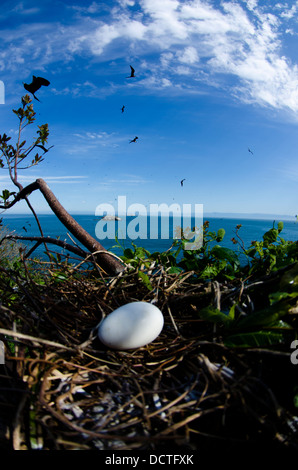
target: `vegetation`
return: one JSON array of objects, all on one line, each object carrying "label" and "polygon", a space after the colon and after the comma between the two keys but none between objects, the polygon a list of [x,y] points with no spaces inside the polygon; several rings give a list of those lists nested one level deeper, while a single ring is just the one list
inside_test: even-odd
[{"label": "vegetation", "polygon": [[[219,229],[217,233],[208,231],[209,224],[207,220],[204,225],[204,242],[201,250],[191,251],[184,251],[184,245],[189,241],[185,239],[175,241],[172,248],[167,252],[150,254],[145,248],[134,246],[124,250],[123,259],[128,265],[138,270],[138,275],[148,289],[152,289],[149,276],[140,268],[146,268],[152,270],[152,263],[160,262],[169,273],[181,273],[190,272],[189,280],[195,285],[199,282],[206,281],[212,284],[222,282],[224,287],[230,284],[240,286],[228,291],[230,302],[224,302],[221,308],[219,299],[216,305],[209,305],[199,311],[200,318],[221,326],[220,333],[223,337],[224,344],[231,346],[259,346],[263,347],[278,343],[288,343],[289,339],[293,334],[293,326],[283,321],[283,317],[291,310],[292,304],[298,300],[298,243],[284,240],[280,235],[283,228],[283,223],[279,221],[277,229],[273,227],[263,235],[263,241],[253,241],[250,247],[246,249],[239,235],[240,225],[236,226],[236,234],[238,241],[234,238],[232,242],[240,244],[243,253],[246,257],[247,263],[243,265],[238,254],[234,251],[218,244],[211,247],[211,242],[221,242],[225,235],[225,229]],[[246,302],[240,297],[236,299],[235,292],[240,293],[248,292]],[[253,302],[248,295],[258,295],[258,302]],[[178,255],[183,252],[182,258],[178,260]],[[263,288],[268,285],[268,292]],[[225,288],[225,297],[227,293]]]},{"label": "vegetation", "polygon": [[[49,135],[48,123],[37,127],[37,137],[32,144],[26,147],[26,140],[21,141],[21,136],[24,129],[35,122],[35,112],[33,108],[32,101],[28,94],[22,97],[22,106],[18,109],[13,111],[17,116],[19,120],[18,135],[16,145],[9,143],[11,139],[6,134],[0,135],[0,168],[6,168],[13,184],[18,188],[18,192],[11,192],[5,188],[0,196],[3,202],[0,208],[7,210],[23,199],[27,204],[34,216],[40,232],[40,236],[36,240],[31,237],[29,239],[36,242],[33,252],[42,242],[49,255],[48,244],[62,244],[55,239],[45,237],[38,217],[28,198],[32,191],[40,190],[53,212],[65,226],[83,245],[88,250],[87,252],[74,245],[63,243],[63,246],[70,251],[84,258],[91,252],[104,271],[110,274],[116,274],[122,271],[123,265],[114,257],[109,252],[103,248],[101,244],[87,233],[65,209],[59,202],[44,180],[40,178],[27,186],[23,187],[18,178],[18,170],[29,168],[41,162],[44,155],[51,149],[46,147]],[[32,160],[27,164],[27,160],[35,149],[41,149],[43,153],[41,155],[37,152]],[[27,237],[17,237],[24,239],[28,239]]]},{"label": "vegetation", "polygon": [[[287,456],[298,450],[298,357],[297,319],[298,313],[298,243],[287,241],[282,237],[283,223],[274,224],[261,239],[245,247],[241,237],[241,225],[236,226],[235,251],[222,246],[226,231],[211,232],[205,221],[203,247],[195,251],[185,250],[187,239],[176,240],[169,251],[152,253],[133,244],[124,250],[120,259],[111,254],[123,268],[117,274],[105,272],[92,254],[72,251],[66,259],[50,253],[48,262],[30,258],[24,246],[16,245],[11,235],[2,231],[0,243],[0,340],[5,344],[5,364],[0,366],[0,448],[21,449],[143,450],[179,454],[198,450],[200,455],[216,450],[221,456],[230,455],[235,450],[258,456],[260,451],[273,455],[284,450]],[[97,326],[103,318],[120,305],[137,300],[152,302],[164,312],[165,324],[160,336],[150,344],[135,351],[112,351],[103,346],[97,338]],[[15,177],[12,161],[23,161],[30,149],[46,143],[45,134],[39,135],[35,143],[25,151],[24,144],[9,148],[7,137],[1,136],[2,151],[11,175]],[[3,207],[8,208],[22,197],[28,197],[26,188],[18,187],[18,194],[2,192]],[[19,116],[31,120],[29,102],[24,100]]]},{"label": "vegetation", "polygon": [[[297,243],[285,241],[281,236],[282,226],[269,230],[260,242],[254,242],[246,250],[238,239],[248,263],[240,263],[238,254],[220,245],[225,232],[210,233],[206,222],[204,242],[201,252],[188,252],[183,249],[185,240],[177,240],[169,252],[153,253],[135,245],[123,251],[124,271],[111,278],[100,271],[93,260],[87,272],[70,260],[52,259],[47,270],[41,261],[25,259],[22,255],[9,269],[2,258],[0,266],[0,335],[6,346],[6,368],[0,379],[1,404],[9,402],[9,407],[3,407],[2,420],[8,427],[12,448],[31,449],[139,449],[155,451],[170,449],[174,444],[177,451],[209,450],[215,446],[224,455],[236,448],[247,452],[297,450],[297,421],[298,383],[295,360],[298,348],[297,333],[298,261]],[[102,318],[120,305],[135,300],[154,302],[164,313],[165,327],[156,341],[136,351],[127,352],[107,350],[97,339],[96,327]],[[3,446],[9,445],[3,436]]]},{"label": "vegetation", "polygon": [[2,264],[4,263],[8,266],[12,266],[14,262],[19,260],[21,251],[25,250],[25,246],[20,243],[16,243],[15,241],[10,239],[9,234],[9,230],[3,225],[3,221],[4,220],[0,219],[0,238],[1,242],[0,247],[0,259],[2,260]]}]

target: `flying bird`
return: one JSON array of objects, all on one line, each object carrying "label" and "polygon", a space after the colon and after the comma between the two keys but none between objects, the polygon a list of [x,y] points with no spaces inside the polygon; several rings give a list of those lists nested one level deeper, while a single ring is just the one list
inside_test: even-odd
[{"label": "flying bird", "polygon": [[135,70],[130,64],[131,74],[131,75],[125,78],[135,78]]},{"label": "flying bird", "polygon": [[42,86],[47,86],[51,83],[46,79],[41,77],[37,77],[33,75],[33,79],[31,83],[29,84],[23,83],[24,87],[28,92],[32,93],[33,96],[36,100],[41,101],[35,96],[35,92],[39,90],[41,87]]},{"label": "flying bird", "polygon": [[129,143],[136,142],[138,138],[137,135],[136,137],[129,142]]},{"label": "flying bird", "polygon": [[183,186],[183,181],[184,183],[185,179],[186,178],[182,179],[180,183],[181,183],[181,186]]},{"label": "flying bird", "polygon": [[253,156],[253,153],[250,148],[248,148],[248,152],[250,152]]},{"label": "flying bird", "polygon": [[123,105],[121,109],[122,113],[124,113],[125,106]]}]

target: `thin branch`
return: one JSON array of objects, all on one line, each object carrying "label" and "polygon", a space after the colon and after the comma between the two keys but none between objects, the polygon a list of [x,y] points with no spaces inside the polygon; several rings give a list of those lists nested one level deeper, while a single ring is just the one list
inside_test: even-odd
[{"label": "thin branch", "polygon": [[54,244],[61,247],[82,257],[86,257],[90,254],[77,246],[71,245],[65,241],[64,241],[47,236],[48,237],[27,236],[7,235],[0,241],[0,245],[4,239],[22,240],[31,241],[36,241],[36,243],[32,249],[26,254],[25,258],[29,257],[35,249],[37,249],[39,245],[43,243]]},{"label": "thin branch", "polygon": [[79,241],[92,253],[99,252],[97,256],[98,264],[108,273],[114,275],[124,270],[124,264],[114,257],[114,255],[107,250],[82,227],[64,208],[57,199],[47,184],[43,179],[39,178],[34,182],[24,188],[20,191],[12,202],[3,208],[7,209],[13,206],[17,202],[22,199],[26,199],[29,194],[36,189],[40,190],[53,212],[62,223],[71,233]]},{"label": "thin branch", "polygon": [[76,348],[71,348],[62,344],[44,339],[25,334],[19,332],[15,332],[11,330],[0,328],[0,334],[14,337],[25,340],[28,340],[34,343],[38,343],[54,347],[65,349],[70,351],[74,351],[75,349]]}]

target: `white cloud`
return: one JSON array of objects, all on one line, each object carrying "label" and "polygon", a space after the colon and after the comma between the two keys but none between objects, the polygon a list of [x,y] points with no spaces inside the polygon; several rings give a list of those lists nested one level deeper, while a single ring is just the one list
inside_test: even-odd
[{"label": "white cloud", "polygon": [[[88,176],[84,176],[80,175],[81,176],[73,175],[67,175],[63,176],[44,176],[44,180],[45,179],[47,183],[73,183],[71,184],[77,183],[81,183],[84,179],[88,178]],[[32,183],[36,178],[36,174],[34,174],[34,173],[30,175],[28,173],[24,175],[23,174],[19,174],[19,181],[23,184]],[[1,175],[0,177],[0,181],[2,181],[7,184],[8,183],[12,185],[12,183],[8,175]]]},{"label": "white cloud", "polygon": [[132,174],[122,174],[124,175],[119,175],[119,178],[115,178],[115,179],[111,178],[101,182],[100,185],[103,186],[116,186],[125,184],[130,185],[142,185],[150,182],[152,181],[148,180],[141,176]]},{"label": "white cloud", "polygon": [[281,14],[282,17],[289,19],[294,18],[298,11],[298,1],[296,1],[295,4],[292,5],[290,9],[286,3],[284,11]]},{"label": "white cloud", "polygon": [[82,155],[92,155],[96,158],[98,158],[98,148],[114,149],[118,147],[122,143],[128,140],[127,136],[120,136],[113,133],[109,133],[104,131],[87,131],[85,132],[79,132],[71,134],[70,139],[66,141],[63,138],[63,142],[59,144],[59,148],[62,149],[65,154],[74,156],[75,155],[81,156]]},{"label": "white cloud", "polygon": [[134,6],[135,2],[134,0],[117,0],[117,1],[122,7],[133,6]]},{"label": "white cloud", "polygon": [[72,175],[74,176],[46,176],[44,177],[45,181],[49,184],[58,184],[62,183],[65,184],[81,184],[83,180],[88,178],[88,176],[78,176]]},{"label": "white cloud", "polygon": [[188,46],[182,51],[178,52],[177,56],[179,61],[188,64],[193,64],[198,62],[198,54],[196,48],[192,46]]},{"label": "white cloud", "polygon": [[36,14],[40,12],[40,8],[35,7],[29,8],[25,8],[23,2],[19,2],[11,11],[13,12],[24,15],[28,15]]},{"label": "white cloud", "polygon": [[[176,90],[197,90],[200,82],[214,86],[223,86],[225,91],[246,101],[277,108],[286,108],[298,114],[298,67],[283,52],[283,31],[288,30],[295,34],[293,19],[298,10],[298,0],[292,4],[278,3],[273,7],[257,0],[222,1],[218,6],[207,0],[118,0],[115,6],[102,12],[102,4],[94,1],[84,8],[84,15],[76,17],[75,24],[41,23],[24,24],[12,31],[0,31],[0,38],[4,45],[0,52],[0,67],[2,71],[17,70],[21,64],[28,68],[36,63],[40,69],[56,61],[72,64],[75,58],[82,54],[102,62],[126,58],[132,54],[139,62],[142,76],[138,75],[142,86],[149,89],[172,88]],[[90,96],[99,96],[99,86],[90,83],[83,91]],[[82,83],[62,92],[82,93]],[[108,87],[100,92],[113,93],[113,77]],[[23,8],[20,2],[19,11]],[[33,44],[39,45],[33,49]]]}]

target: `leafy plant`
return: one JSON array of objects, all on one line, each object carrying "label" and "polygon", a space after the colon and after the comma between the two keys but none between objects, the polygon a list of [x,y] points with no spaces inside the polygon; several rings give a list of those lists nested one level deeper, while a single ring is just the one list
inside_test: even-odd
[{"label": "leafy plant", "polygon": [[246,249],[239,235],[240,224],[236,226],[236,232],[238,239],[232,238],[233,243],[240,245],[242,253],[246,256],[247,263],[240,262],[240,254],[233,250],[220,244],[223,240],[226,232],[222,227],[217,231],[208,231],[210,222],[206,221],[203,226],[203,244],[201,248],[196,250],[190,250],[184,249],[189,242],[187,238],[175,239],[170,249],[161,253],[157,252],[151,253],[147,250],[132,243],[130,248],[124,248],[116,237],[117,247],[123,250],[122,258],[124,262],[134,267],[140,265],[149,266],[153,260],[164,265],[171,273],[185,271],[194,271],[196,279],[221,281],[226,280],[232,281],[237,279],[248,278],[254,275],[267,274],[290,264],[298,260],[298,243],[284,240],[280,235],[283,228],[283,223],[279,221],[277,230],[273,227],[264,234],[262,241],[253,241],[250,246]]},{"label": "leafy plant", "polygon": [[[25,127],[34,123],[36,114],[33,107],[32,101],[28,95],[25,95],[22,99],[22,106],[13,111],[19,119],[18,135],[17,140],[15,145],[10,143],[11,139],[6,134],[0,135],[0,167],[9,169],[8,170],[10,178],[14,185],[20,190],[24,189],[18,180],[18,169],[26,169],[36,165],[43,160],[43,156],[51,148],[46,148],[46,146],[49,134],[48,124],[38,125],[37,138],[34,139],[31,145],[26,145],[26,140],[21,141],[21,134]],[[4,189],[0,197],[3,199],[4,207],[8,205],[10,197],[15,195],[17,193]],[[36,149],[38,150],[32,158],[30,162],[25,161],[32,153]],[[41,148],[42,154],[38,153]]]},{"label": "leafy plant", "polygon": [[0,257],[3,266],[4,265],[7,267],[11,267],[19,260],[21,252],[25,249],[24,245],[19,242],[13,241],[5,237],[9,234],[9,229],[2,224],[2,219],[0,219]]},{"label": "leafy plant", "polygon": [[[124,268],[122,263],[114,257],[109,255],[101,244],[82,228],[72,216],[64,209],[43,179],[39,178],[34,182],[24,187],[23,187],[18,178],[18,170],[29,168],[40,163],[43,159],[43,155],[48,152],[51,147],[46,147],[49,134],[48,124],[39,125],[37,131],[37,136],[31,145],[27,145],[25,140],[21,141],[21,136],[24,128],[34,123],[36,114],[33,108],[32,99],[26,94],[21,100],[22,106],[12,112],[19,118],[18,134],[16,144],[10,144],[11,138],[4,134],[0,135],[0,168],[7,169],[12,182],[18,189],[17,193],[4,189],[0,194],[1,203],[0,208],[7,210],[22,199],[25,200],[29,208],[34,216],[39,229],[40,235],[39,239],[33,239],[36,243],[29,252],[30,255],[40,243],[44,244],[47,255],[51,259],[47,244],[51,243],[56,244],[57,240],[49,237],[45,237],[38,217],[28,198],[32,191],[39,190],[45,198],[51,209],[68,230],[87,248],[88,252],[73,245],[67,243],[63,243],[63,247],[69,251],[74,252],[80,256],[85,258],[91,253],[98,252],[94,257],[103,269],[107,272],[114,274],[121,272]],[[27,239],[27,237],[23,237],[17,236],[18,239]],[[30,155],[32,161],[27,161]]]},{"label": "leafy plant", "polygon": [[[208,231],[209,223],[205,221],[204,228],[204,240],[201,249],[193,251],[184,249],[188,240],[183,238],[175,240],[170,250],[162,253],[151,253],[147,250],[134,244],[129,248],[122,247],[123,251],[122,259],[133,269],[137,269],[141,280],[151,290],[150,278],[145,271],[152,270],[153,263],[160,264],[170,273],[180,273],[184,271],[193,271],[192,279],[195,284],[198,280],[225,281],[244,286],[261,276],[267,276],[285,268],[277,287],[274,285],[269,293],[262,292],[262,306],[246,312],[240,299],[234,300],[232,305],[222,311],[211,304],[199,310],[200,319],[216,325],[218,335],[227,347],[269,347],[276,345],[288,344],[289,338],[296,334],[294,328],[285,319],[298,298],[298,256],[297,243],[285,241],[280,235],[284,225],[280,222],[277,228],[273,227],[264,234],[261,242],[253,241],[250,247],[246,249],[239,235],[240,225],[236,227],[238,238],[242,251],[246,256],[247,264],[240,263],[238,252],[220,245],[225,235],[224,229],[220,229],[216,232]],[[260,292],[255,292],[256,297],[261,296]],[[118,248],[122,246],[116,238]]]},{"label": "leafy plant", "polygon": [[246,249],[241,239],[238,234],[241,225],[238,225],[236,233],[239,240],[233,239],[234,244],[239,243],[243,252],[247,257],[249,269],[249,275],[256,274],[268,274],[273,271],[277,270],[298,260],[298,242],[287,241],[279,235],[283,229],[283,222],[279,222],[276,229],[274,226],[265,233],[262,241],[252,241],[250,246]]}]

